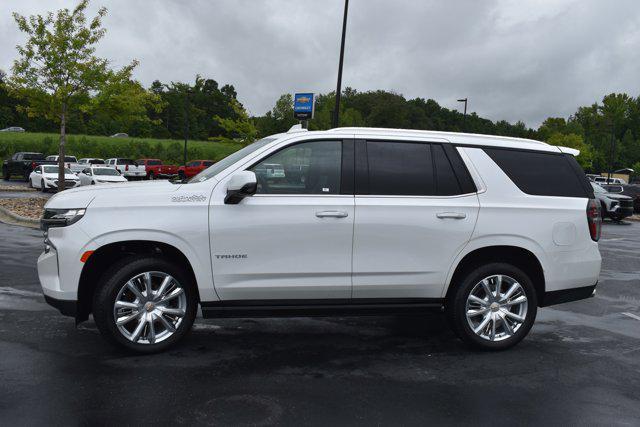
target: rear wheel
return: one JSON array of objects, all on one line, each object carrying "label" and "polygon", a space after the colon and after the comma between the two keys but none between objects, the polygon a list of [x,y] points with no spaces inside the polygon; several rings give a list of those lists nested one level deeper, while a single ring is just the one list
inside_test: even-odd
[{"label": "rear wheel", "polygon": [[11,175],[8,170],[8,169],[5,168],[3,175],[4,180],[10,180],[11,176]]},{"label": "rear wheel", "polygon": [[155,175],[153,171],[151,171],[148,176],[149,180],[153,180],[155,179]]},{"label": "rear wheel", "polygon": [[536,292],[532,282],[528,275],[515,266],[504,263],[493,263],[475,268],[467,274],[447,302],[447,313],[454,332],[469,346],[484,350],[502,350],[513,346],[519,342],[527,335],[533,324],[537,313],[537,301]]},{"label": "rear wheel", "polygon": [[194,321],[197,310],[197,298],[195,285],[183,269],[167,260],[143,256],[125,259],[115,265],[104,274],[93,302],[93,315],[99,330],[110,341],[118,345],[137,352],[150,353],[164,350],[176,343],[188,333]]},{"label": "rear wheel", "polygon": [[182,181],[184,181],[186,178],[185,173],[183,171],[179,171],[178,174],[179,179]]}]

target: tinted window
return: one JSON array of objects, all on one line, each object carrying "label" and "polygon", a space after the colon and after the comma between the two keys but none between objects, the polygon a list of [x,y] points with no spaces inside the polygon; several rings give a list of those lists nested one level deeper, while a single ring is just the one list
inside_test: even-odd
[{"label": "tinted window", "polygon": [[[155,159],[156,160],[147,160],[146,163],[148,165],[160,165],[163,163],[159,160]],[[138,161],[139,164],[144,164],[144,161]]]},{"label": "tinted window", "polygon": [[436,195],[454,195],[462,193],[460,185],[457,179],[452,166],[441,145],[435,143],[432,147],[432,154],[434,159],[436,182]]},{"label": "tinted window", "polygon": [[187,163],[186,167],[196,167],[200,165],[200,162],[198,161],[194,161]]},{"label": "tinted window", "polygon": [[25,153],[23,156],[23,160],[36,160],[36,161],[40,160],[44,160],[45,158],[43,154],[35,153]]},{"label": "tinted window", "polygon": [[137,164],[134,160],[130,159],[122,158],[118,158],[117,161],[119,165],[132,165],[136,166]]},{"label": "tinted window", "polygon": [[547,196],[580,197],[589,197],[586,186],[588,181],[582,171],[582,177],[574,170],[575,166],[570,163],[570,159],[561,154],[485,148],[485,152],[493,159],[520,190],[527,194]]},{"label": "tinted window", "polygon": [[99,159],[93,159],[88,162],[91,164],[105,164],[105,162],[103,160]]},{"label": "tinted window", "polygon": [[368,141],[367,146],[367,151],[369,174],[369,194],[378,195],[435,195],[435,188],[433,162],[430,145],[423,143],[387,142],[382,141]]},{"label": "tinted window", "polygon": [[256,175],[258,182],[258,194],[339,194],[340,190],[342,143],[338,141],[311,141],[290,146],[275,153],[250,168]]},{"label": "tinted window", "polygon": [[204,161],[203,164],[205,167],[208,167],[214,164],[214,162],[212,161]]}]

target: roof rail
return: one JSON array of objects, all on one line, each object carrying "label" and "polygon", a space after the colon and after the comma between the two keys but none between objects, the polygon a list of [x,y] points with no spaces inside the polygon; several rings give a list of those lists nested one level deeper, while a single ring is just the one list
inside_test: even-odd
[{"label": "roof rail", "polygon": [[286,132],[287,134],[303,132],[307,132],[307,129],[303,128],[302,125],[303,124],[298,124],[294,125]]}]

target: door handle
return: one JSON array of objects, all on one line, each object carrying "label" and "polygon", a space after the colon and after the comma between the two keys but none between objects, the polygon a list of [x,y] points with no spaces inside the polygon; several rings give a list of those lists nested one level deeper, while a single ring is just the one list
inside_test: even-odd
[{"label": "door handle", "polygon": [[451,212],[440,212],[442,213],[437,213],[436,216],[441,219],[462,219],[466,218],[466,214],[465,213]]},{"label": "door handle", "polygon": [[329,217],[334,218],[344,218],[348,216],[348,213],[343,211],[319,211],[321,212],[316,212],[316,217],[321,218]]}]

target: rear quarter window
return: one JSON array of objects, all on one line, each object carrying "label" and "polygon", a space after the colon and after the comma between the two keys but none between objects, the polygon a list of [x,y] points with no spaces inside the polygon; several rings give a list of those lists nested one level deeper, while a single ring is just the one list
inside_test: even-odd
[{"label": "rear quarter window", "polygon": [[484,150],[490,157],[505,173],[521,191],[531,195],[588,198],[593,196],[587,178],[575,159],[571,155],[541,152],[505,149],[485,148]]}]

